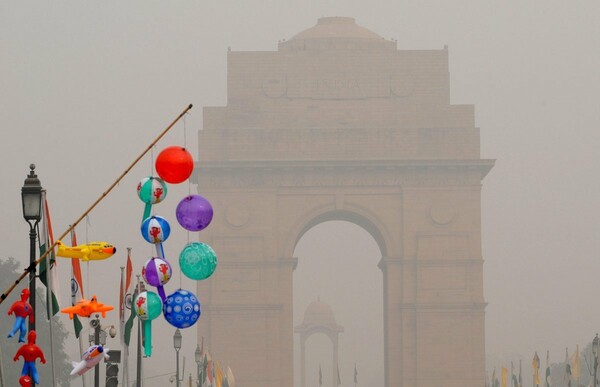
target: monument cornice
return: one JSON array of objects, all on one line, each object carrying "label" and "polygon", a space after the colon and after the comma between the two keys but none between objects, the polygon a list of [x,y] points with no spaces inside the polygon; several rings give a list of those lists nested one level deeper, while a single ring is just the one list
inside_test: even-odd
[{"label": "monument cornice", "polygon": [[438,258],[423,258],[417,259],[413,257],[409,257],[405,259],[388,259],[382,258],[379,263],[380,268],[389,265],[416,266],[452,266],[475,265],[482,265],[484,262],[481,257],[475,258],[460,259],[450,258],[446,258],[442,259]]},{"label": "monument cornice", "polygon": [[224,268],[232,268],[236,269],[245,268],[258,268],[273,267],[284,268],[291,267],[293,271],[296,269],[298,262],[298,258],[295,257],[291,258],[285,258],[273,260],[250,261],[242,260],[223,260],[219,261],[219,265]]},{"label": "monument cornice", "polygon": [[206,161],[198,162],[191,179],[192,183],[201,184],[204,189],[217,188],[297,187],[336,186],[416,186],[479,186],[482,180],[494,165],[494,160],[486,159],[451,159],[449,160],[289,160],[268,161],[262,160]]},{"label": "monument cornice", "polygon": [[381,159],[383,160],[238,160],[216,161],[202,161],[196,162],[195,168],[202,172],[209,172],[212,170],[228,170],[232,171],[237,170],[257,169],[268,170],[291,170],[302,169],[319,170],[323,168],[338,169],[355,171],[357,169],[364,169],[385,168],[391,171],[397,169],[448,169],[452,170],[463,169],[482,172],[482,179],[489,172],[494,165],[495,159],[427,159],[393,160]]},{"label": "monument cornice", "polygon": [[435,259],[437,258],[417,259],[415,257],[399,258],[389,258],[383,257],[378,263],[378,269],[383,270],[393,266],[432,267],[472,266],[483,266],[484,261],[481,257],[466,259]]},{"label": "monument cornice", "polygon": [[398,307],[400,309],[427,310],[455,310],[459,311],[470,310],[479,310],[483,311],[486,307],[488,303],[484,302],[475,302],[471,303],[421,303],[399,304]]},{"label": "monument cornice", "polygon": [[283,309],[283,306],[280,304],[215,304],[203,303],[203,311],[206,312],[210,311],[218,313],[221,312],[241,312],[264,311],[279,311]]}]

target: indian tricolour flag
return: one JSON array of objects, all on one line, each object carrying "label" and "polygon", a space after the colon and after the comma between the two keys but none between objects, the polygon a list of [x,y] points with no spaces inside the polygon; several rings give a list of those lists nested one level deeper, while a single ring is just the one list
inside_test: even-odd
[{"label": "indian tricolour flag", "polygon": [[207,348],[206,357],[206,364],[207,364],[206,368],[206,372],[208,384],[208,386],[213,387],[214,387],[214,364],[212,358],[208,349]]},{"label": "indian tricolour flag", "polygon": [[216,361],[215,364],[215,383],[216,387],[223,387],[223,374],[222,369],[218,361]]},{"label": "indian tricolour flag", "polygon": [[[126,322],[125,321],[123,336],[125,346],[129,346],[130,342],[133,325],[136,315],[135,311],[133,307],[131,307],[133,301],[136,297],[138,293],[139,283],[133,290],[133,294],[131,294],[131,278],[129,281],[129,285],[126,284],[125,295],[123,302],[124,308],[123,312],[126,313],[126,309],[129,308],[129,316]],[[133,270],[130,256],[130,252],[128,249],[127,268],[127,273],[131,273]]]},{"label": "indian tricolour flag", "polygon": [[229,387],[235,387],[235,378],[232,371],[230,367],[228,367],[227,370],[227,379]]},{"label": "indian tricolour flag", "polygon": [[[50,294],[48,309],[48,316],[55,316],[60,310],[58,299],[58,282],[56,266],[56,258],[53,250],[40,263],[39,276],[40,280],[46,287]],[[52,227],[51,226],[50,215],[45,191],[42,192],[43,198],[42,197],[43,209],[42,220],[38,228],[39,236],[39,243],[40,257],[44,254],[53,243]]]},{"label": "indian tricolour flag", "polygon": [[[125,277],[121,277],[120,298],[119,302],[120,306],[119,312],[120,328],[120,333],[121,345],[125,344],[126,323],[125,319],[126,311],[131,308],[132,298],[131,290],[132,282],[132,275],[133,269],[130,254],[131,256],[131,249],[127,248],[128,252],[127,257]],[[130,331],[127,336],[130,337]],[[131,324],[129,328],[131,331]],[[129,342],[127,339],[127,346]]]},{"label": "indian tricolour flag", "polygon": [[[84,293],[82,280],[82,276],[80,264],[80,260],[73,258],[71,261],[71,303],[73,307],[76,303],[84,297]],[[74,315],[73,320],[75,335],[78,339],[83,328],[83,326],[77,315]],[[75,230],[73,228],[70,233],[71,245],[73,246],[77,246],[77,242]]]}]

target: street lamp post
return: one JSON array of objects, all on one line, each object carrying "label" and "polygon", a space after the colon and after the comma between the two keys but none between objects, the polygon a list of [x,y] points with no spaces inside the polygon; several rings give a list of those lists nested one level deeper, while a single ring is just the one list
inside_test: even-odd
[{"label": "street lamp post", "polygon": [[201,352],[199,344],[197,344],[197,347],[195,351],[195,361],[197,365],[197,380],[198,378],[197,385],[199,387],[201,387],[202,382],[200,378],[200,365],[202,360],[201,357]]},{"label": "street lamp post", "polygon": [[42,216],[42,187],[40,181],[35,173],[35,164],[30,164],[30,172],[25,180],[21,191],[22,197],[23,216],[31,228],[29,233],[30,241],[30,264],[29,268],[30,290],[30,295],[29,302],[32,306],[34,317],[29,319],[29,331],[35,330],[36,292],[36,270],[35,266],[36,254],[35,248],[36,234],[36,227]]},{"label": "street lamp post", "polygon": [[180,387],[179,368],[179,351],[181,348],[182,341],[182,337],[181,333],[179,329],[176,329],[173,338],[174,347],[176,351],[176,387]]},{"label": "street lamp post", "polygon": [[[99,346],[100,342],[100,333],[102,328],[101,327],[98,314],[96,314],[95,319],[91,320],[90,323],[91,326],[94,330],[94,344]],[[95,387],[99,387],[99,376],[100,378],[99,369],[99,364],[96,364],[94,368],[95,368],[94,373],[94,385]]]},{"label": "street lamp post", "polygon": [[597,374],[598,362],[598,358],[600,343],[600,339],[597,333],[596,335],[592,342],[592,351],[594,358],[594,366],[593,383],[593,387],[597,387]]},{"label": "street lamp post", "polygon": [[[109,329],[109,334],[111,338],[116,337],[116,328],[112,325],[107,327],[103,327],[99,319],[99,315],[97,313],[94,319],[91,319],[89,323],[91,328],[94,330],[94,333],[89,335],[90,344],[105,346],[106,344],[107,334],[106,329]],[[99,367],[100,369],[99,363],[95,365],[94,376],[94,386],[99,387],[100,383],[100,374]]]}]

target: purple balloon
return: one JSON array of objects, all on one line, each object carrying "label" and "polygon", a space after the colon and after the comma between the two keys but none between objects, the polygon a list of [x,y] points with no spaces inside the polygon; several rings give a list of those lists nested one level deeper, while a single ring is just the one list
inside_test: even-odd
[{"label": "purple balloon", "polygon": [[209,201],[200,195],[189,195],[181,200],[176,209],[176,217],[180,225],[188,231],[199,231],[207,227],[210,223],[213,217],[213,209]]},{"label": "purple balloon", "polygon": [[170,280],[172,271],[171,267],[168,261],[157,257],[153,257],[146,262],[142,269],[142,275],[145,281],[150,285],[156,287],[161,286],[165,284]]},{"label": "purple balloon", "polygon": [[146,283],[157,288],[160,297],[163,302],[165,301],[166,297],[163,286],[165,284],[170,280],[172,272],[169,262],[159,257],[154,257],[149,259],[142,268],[142,275]]}]

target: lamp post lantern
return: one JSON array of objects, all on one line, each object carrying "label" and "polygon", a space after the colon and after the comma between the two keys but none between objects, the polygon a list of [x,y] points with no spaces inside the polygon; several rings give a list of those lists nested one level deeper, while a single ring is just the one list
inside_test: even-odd
[{"label": "lamp post lantern", "polygon": [[592,351],[594,358],[594,366],[593,383],[593,387],[597,387],[597,374],[598,362],[598,358],[600,343],[600,339],[597,333],[596,335],[592,342]]},{"label": "lamp post lantern", "polygon": [[[90,345],[100,345],[105,347],[107,338],[107,334],[106,329],[109,330],[108,334],[112,338],[116,337],[117,332],[115,326],[111,325],[107,327],[103,327],[99,319],[100,315],[96,314],[94,319],[90,319],[89,326],[93,329],[94,333],[89,335],[89,339]],[[100,387],[100,365],[96,363],[94,373],[94,387]],[[112,359],[112,363],[115,364],[120,362],[120,351],[119,354],[119,359]],[[114,368],[118,373],[118,367]],[[116,375],[106,375],[109,376],[117,376]],[[111,383],[115,383],[112,380]]]},{"label": "lamp post lantern", "polygon": [[173,337],[173,344],[176,351],[176,387],[180,387],[179,368],[179,351],[181,348],[182,341],[182,337],[181,333],[179,329],[176,329],[176,330]]},{"label": "lamp post lantern", "polygon": [[200,378],[200,367],[202,359],[201,358],[201,352],[199,344],[197,344],[197,347],[195,351],[195,361],[197,365],[197,386],[200,387],[202,382]]},{"label": "lamp post lantern", "polygon": [[[90,320],[90,325],[94,330],[94,344],[99,346],[100,342],[100,337],[101,337],[100,333],[102,328],[99,320],[99,316],[100,315],[96,314],[94,319]],[[95,387],[99,387],[99,376],[100,378],[99,364],[96,364],[94,368],[95,368],[94,373],[94,385]]]},{"label": "lamp post lantern", "polygon": [[42,216],[42,187],[40,181],[35,173],[35,164],[30,164],[30,170],[29,174],[25,180],[21,192],[22,198],[23,216],[31,228],[29,233],[30,241],[30,264],[29,268],[30,288],[30,295],[29,302],[32,307],[34,315],[33,319],[29,318],[29,331],[35,330],[36,292],[36,270],[35,266],[36,254],[35,246],[36,236],[36,227]]}]

